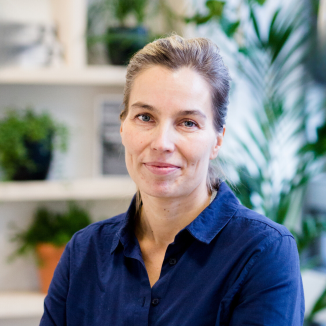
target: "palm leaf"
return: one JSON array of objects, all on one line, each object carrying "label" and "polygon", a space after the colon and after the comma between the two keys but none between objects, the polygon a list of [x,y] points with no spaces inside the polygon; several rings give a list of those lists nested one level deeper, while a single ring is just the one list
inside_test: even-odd
[{"label": "palm leaf", "polygon": [[252,20],[254,29],[255,32],[258,40],[260,44],[260,45],[264,45],[263,44],[261,37],[259,28],[257,20],[253,9],[251,5],[250,8],[250,16]]}]

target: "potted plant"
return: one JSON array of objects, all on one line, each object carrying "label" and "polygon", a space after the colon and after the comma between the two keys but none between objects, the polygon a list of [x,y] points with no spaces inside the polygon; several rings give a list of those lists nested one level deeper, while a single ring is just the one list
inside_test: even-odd
[{"label": "potted plant", "polygon": [[8,109],[4,117],[0,121],[0,164],[5,180],[13,180],[17,181],[28,180],[44,180],[48,173],[52,157],[53,148],[57,148],[62,151],[66,151],[68,135],[67,128],[62,124],[55,122],[49,113],[43,113],[37,114],[31,107],[24,110]]},{"label": "potted plant", "polygon": [[90,224],[91,220],[88,212],[73,202],[70,202],[66,213],[55,213],[45,208],[39,208],[36,212],[33,221],[27,230],[17,232],[12,238],[12,241],[17,242],[19,247],[10,258],[10,260],[20,255],[25,255],[29,252],[32,252],[36,255],[38,263],[41,289],[42,293],[47,293],[56,266],[62,254],[66,244],[76,232]]},{"label": "potted plant", "polygon": [[[170,25],[173,15],[172,10],[168,7],[164,1],[158,0],[151,1],[147,0],[97,0],[89,7],[88,16],[88,45],[90,46],[97,42],[105,42],[109,57],[110,63],[114,65],[126,65],[133,54],[146,45],[150,41],[156,37],[151,35],[145,24],[147,17],[157,15],[158,11],[164,14],[169,20]],[[102,33],[98,35],[99,24],[102,25]]]}]

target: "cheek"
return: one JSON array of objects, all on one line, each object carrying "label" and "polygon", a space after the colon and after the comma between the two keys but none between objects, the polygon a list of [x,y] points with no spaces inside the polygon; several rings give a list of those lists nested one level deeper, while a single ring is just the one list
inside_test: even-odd
[{"label": "cheek", "polygon": [[140,133],[135,132],[137,133],[131,131],[126,128],[127,130],[124,131],[122,135],[122,142],[125,148],[125,152],[130,155],[134,155],[140,153],[143,147],[144,141],[141,136]]},{"label": "cheek", "polygon": [[186,144],[181,145],[181,148],[183,148],[184,156],[186,156],[188,163],[192,166],[199,166],[205,165],[208,163],[211,151],[211,146],[212,148],[211,142],[205,137],[198,138],[198,137],[193,139],[193,141],[189,142]]}]

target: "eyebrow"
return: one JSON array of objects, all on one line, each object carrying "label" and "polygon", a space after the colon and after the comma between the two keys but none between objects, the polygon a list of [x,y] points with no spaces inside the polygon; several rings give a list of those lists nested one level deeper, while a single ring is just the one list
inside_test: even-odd
[{"label": "eyebrow", "polygon": [[[199,110],[183,110],[177,113],[178,116],[184,116],[195,115],[200,116],[205,119],[207,118],[205,114]],[[158,110],[154,107],[150,105],[141,102],[137,102],[133,104],[132,103],[131,108],[142,108],[154,112]]]}]

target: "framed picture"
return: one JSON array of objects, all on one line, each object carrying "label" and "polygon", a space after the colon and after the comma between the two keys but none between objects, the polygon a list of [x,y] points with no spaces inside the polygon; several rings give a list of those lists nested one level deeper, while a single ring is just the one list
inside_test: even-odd
[{"label": "framed picture", "polygon": [[120,120],[119,116],[122,109],[122,95],[104,95],[96,98],[95,117],[96,144],[95,147],[95,173],[97,176],[110,175],[119,175],[128,174],[125,163],[124,150],[121,140],[120,131]]}]

